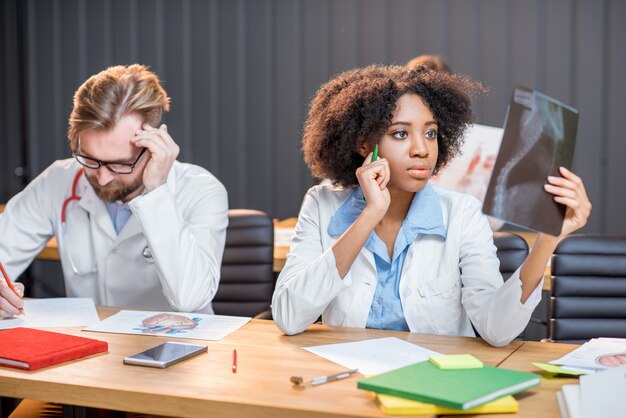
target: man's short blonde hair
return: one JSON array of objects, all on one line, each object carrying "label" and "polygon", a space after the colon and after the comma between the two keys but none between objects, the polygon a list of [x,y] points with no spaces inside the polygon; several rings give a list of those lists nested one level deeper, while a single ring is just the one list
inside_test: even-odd
[{"label": "man's short blonde hair", "polygon": [[160,83],[158,77],[145,66],[137,64],[126,66],[113,66],[91,77],[80,86],[74,95],[73,108],[69,120],[68,138],[70,142],[71,149],[75,150],[80,133],[87,130],[100,130],[105,131],[113,129],[122,117],[131,114],[139,114],[144,121],[155,127],[159,125],[163,112],[169,110],[170,99]]}]

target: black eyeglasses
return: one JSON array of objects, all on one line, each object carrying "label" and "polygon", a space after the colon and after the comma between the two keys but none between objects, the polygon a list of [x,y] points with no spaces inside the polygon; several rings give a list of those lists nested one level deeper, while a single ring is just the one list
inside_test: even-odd
[{"label": "black eyeglasses", "polygon": [[77,152],[73,152],[73,155],[77,162],[83,166],[92,169],[98,169],[103,166],[107,168],[110,171],[117,174],[130,174],[138,163],[142,156],[145,152],[147,148],[143,148],[139,154],[136,160],[132,163],[110,162],[101,161],[93,158],[78,154]]}]

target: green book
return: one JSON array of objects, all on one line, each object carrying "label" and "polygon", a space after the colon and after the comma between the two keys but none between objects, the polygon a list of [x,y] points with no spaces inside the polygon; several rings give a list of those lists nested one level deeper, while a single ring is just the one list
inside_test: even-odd
[{"label": "green book", "polygon": [[540,377],[535,374],[488,366],[472,369],[440,369],[429,361],[425,361],[407,366],[358,381],[358,388],[375,392],[438,405],[461,410],[473,408],[507,395],[514,394],[535,386],[540,383]]}]

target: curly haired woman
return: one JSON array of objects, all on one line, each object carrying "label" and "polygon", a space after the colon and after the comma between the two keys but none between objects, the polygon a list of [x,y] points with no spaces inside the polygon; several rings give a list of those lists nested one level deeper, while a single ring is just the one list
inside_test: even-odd
[{"label": "curly haired woman", "polygon": [[[410,70],[399,67],[370,66],[342,73],[321,87],[312,101],[304,129],[303,146],[305,160],[315,177],[330,180],[310,189],[304,198],[290,252],[278,280],[272,303],[273,317],[280,329],[287,334],[301,333],[321,315],[327,325],[399,330],[448,335],[475,336],[472,323],[482,338],[494,346],[506,345],[524,329],[541,296],[543,272],[559,238],[540,234],[530,255],[509,280],[503,282],[491,231],[478,201],[473,197],[428,185],[430,177],[447,164],[459,150],[463,132],[472,122],[471,98],[485,88],[464,76],[426,70],[422,67]],[[582,181],[568,170],[561,169],[561,177],[549,177],[544,189],[567,207],[562,236],[585,225],[591,209]],[[372,163],[372,152],[377,144],[380,158]]]}]

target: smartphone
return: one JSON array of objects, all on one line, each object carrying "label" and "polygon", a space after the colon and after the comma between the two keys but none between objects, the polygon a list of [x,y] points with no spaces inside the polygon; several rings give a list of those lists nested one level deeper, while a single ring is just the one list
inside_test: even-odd
[{"label": "smartphone", "polygon": [[160,368],[165,368],[184,360],[204,352],[208,350],[207,346],[194,344],[174,342],[166,342],[133,355],[124,357],[123,364],[146,366]]}]

